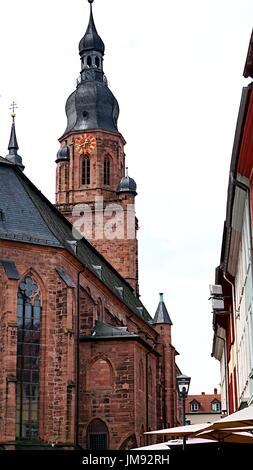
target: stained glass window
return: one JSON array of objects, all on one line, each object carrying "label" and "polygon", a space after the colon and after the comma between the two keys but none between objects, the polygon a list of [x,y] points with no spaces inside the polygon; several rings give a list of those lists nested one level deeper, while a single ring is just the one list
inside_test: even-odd
[{"label": "stained glass window", "polygon": [[39,409],[39,369],[40,347],[41,308],[41,303],[37,283],[28,275],[20,284],[18,294],[17,320],[18,324],[17,359],[17,371],[16,412],[16,435],[18,439],[32,439],[38,437]]}]

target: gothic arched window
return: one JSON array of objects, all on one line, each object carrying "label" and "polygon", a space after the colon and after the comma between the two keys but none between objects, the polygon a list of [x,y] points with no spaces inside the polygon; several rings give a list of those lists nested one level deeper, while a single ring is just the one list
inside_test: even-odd
[{"label": "gothic arched window", "polygon": [[90,160],[89,156],[86,155],[82,160],[82,175],[81,182],[82,180],[82,185],[89,185],[90,183]]},{"label": "gothic arched window", "polygon": [[105,157],[104,162],[104,185],[110,185],[110,159],[107,155],[107,157]]},{"label": "gothic arched window", "polygon": [[90,450],[106,450],[108,447],[109,436],[108,429],[105,423],[99,419],[94,419],[89,425],[87,429],[87,448]]},{"label": "gothic arched window", "polygon": [[32,277],[28,276],[19,284],[18,297],[17,316],[18,328],[17,351],[17,381],[16,404],[16,435],[18,439],[32,439],[38,437],[39,419],[39,369],[40,347],[41,315],[41,304],[38,286]]}]

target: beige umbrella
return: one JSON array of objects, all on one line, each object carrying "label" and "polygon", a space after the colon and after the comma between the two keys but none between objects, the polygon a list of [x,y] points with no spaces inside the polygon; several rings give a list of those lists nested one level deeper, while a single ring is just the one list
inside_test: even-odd
[{"label": "beige umbrella", "polygon": [[169,443],[168,445],[165,441],[164,443],[160,443],[152,445],[145,446],[137,448],[131,449],[132,450],[137,450],[141,449],[146,450],[170,450]]},{"label": "beige umbrella", "polygon": [[[146,450],[169,450],[174,446],[178,446],[183,444],[183,439],[173,439],[175,440],[170,440],[166,442],[141,447],[132,449],[130,450],[137,450],[141,449]],[[187,439],[187,445],[202,444],[212,443],[216,442],[214,438],[213,437],[210,441],[206,438],[191,438]]]},{"label": "beige umbrella", "polygon": [[220,442],[224,442],[246,444],[253,444],[253,435],[249,432],[232,432],[231,430],[227,429],[223,429],[219,428],[221,429],[212,429],[204,431],[199,433],[198,436],[199,437],[203,439],[209,439],[207,440],[213,439]]},{"label": "beige umbrella", "polygon": [[227,416],[218,420],[213,422],[209,427],[210,429],[231,428],[241,428],[252,427],[253,425],[253,407],[252,405],[248,407]]},{"label": "beige umbrella", "polygon": [[146,432],[145,434],[153,434],[174,436],[178,436],[182,437],[187,436],[193,436],[205,429],[209,429],[210,425],[210,423],[199,423],[197,424],[188,425],[184,426],[180,426],[172,428],[163,429],[159,430]]}]

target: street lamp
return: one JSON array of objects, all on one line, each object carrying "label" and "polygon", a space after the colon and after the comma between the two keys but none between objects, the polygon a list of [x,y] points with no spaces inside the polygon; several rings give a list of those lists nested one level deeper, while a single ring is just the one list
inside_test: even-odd
[{"label": "street lamp", "polygon": [[[185,406],[185,402],[188,395],[188,393],[190,385],[191,378],[183,374],[176,377],[176,383],[179,396],[181,398],[182,404],[182,424],[186,426]],[[186,439],[184,435],[183,442],[183,449],[185,449]]]}]

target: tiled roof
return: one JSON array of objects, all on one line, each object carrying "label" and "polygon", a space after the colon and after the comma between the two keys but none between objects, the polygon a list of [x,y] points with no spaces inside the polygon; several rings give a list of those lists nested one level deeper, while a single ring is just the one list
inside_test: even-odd
[{"label": "tiled roof", "polygon": [[[199,395],[188,395],[187,399],[186,400],[186,412],[187,414],[192,413],[196,414],[199,413],[218,413],[214,411],[212,409],[212,403],[216,400],[220,402],[221,402],[221,395],[219,394],[201,394]],[[200,406],[198,411],[191,411],[191,404],[193,401],[198,402]]]},{"label": "tiled roof", "polygon": [[[89,270],[97,277],[132,311],[151,325],[153,320],[139,299],[134,293],[133,289],[125,280],[95,248],[84,238],[78,242],[76,255],[68,241],[76,242],[72,234],[72,226],[68,220],[62,215],[15,165],[9,163],[0,156],[0,209],[3,215],[0,219],[0,239],[14,240],[33,244],[48,245],[66,249],[74,256]],[[96,266],[101,266],[101,272],[97,273]],[[117,290],[116,287],[123,287],[121,291]]]}]

